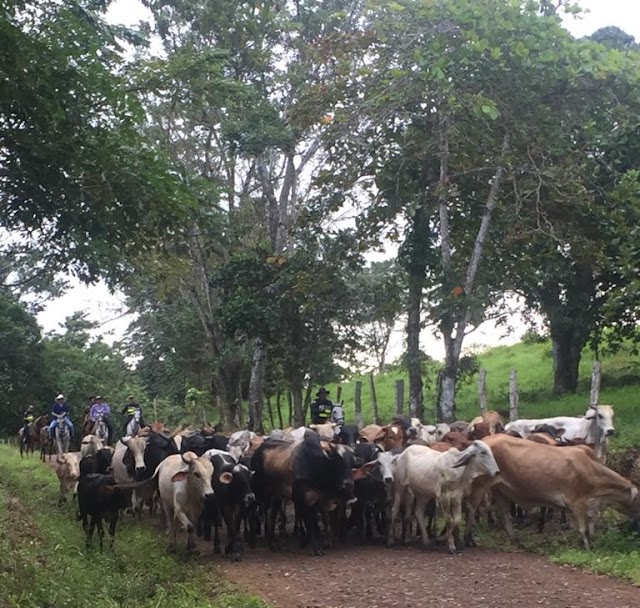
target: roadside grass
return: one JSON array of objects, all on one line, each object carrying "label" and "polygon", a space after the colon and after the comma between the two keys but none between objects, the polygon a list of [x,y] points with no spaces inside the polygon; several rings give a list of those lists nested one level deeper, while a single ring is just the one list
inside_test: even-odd
[{"label": "roadside grass", "polygon": [[[608,511],[604,515],[595,536],[592,549],[588,551],[584,550],[577,530],[572,526],[570,530],[562,530],[557,523],[557,514],[554,521],[548,522],[542,535],[536,531],[536,521],[528,519],[528,525],[517,529],[518,536],[525,548],[521,549],[510,545],[504,532],[493,529],[489,530],[485,525],[480,525],[478,533],[478,543],[481,547],[514,552],[533,552],[547,557],[553,562],[583,568],[594,572],[628,580],[640,586],[640,539],[636,533],[631,531],[626,518],[617,512]],[[533,517],[537,517],[537,510],[532,513]]]},{"label": "roadside grass", "polygon": [[218,566],[166,553],[166,539],[158,531],[126,519],[119,521],[114,551],[106,549],[102,555],[97,548],[97,539],[94,534],[94,550],[85,550],[82,526],[75,518],[75,505],[68,504],[57,508],[58,481],[50,468],[44,466],[35,458],[21,459],[15,448],[0,445],[0,607],[5,608],[84,608],[89,605],[104,608],[267,608],[262,600],[242,594],[226,581]]}]

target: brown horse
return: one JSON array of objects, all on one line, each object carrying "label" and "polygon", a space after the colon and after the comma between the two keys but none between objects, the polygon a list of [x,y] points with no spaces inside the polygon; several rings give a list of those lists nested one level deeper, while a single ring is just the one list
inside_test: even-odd
[{"label": "brown horse", "polygon": [[35,449],[40,447],[40,439],[41,429],[46,427],[48,424],[48,415],[41,415],[27,426],[27,435],[23,437],[24,427],[19,430],[17,435],[20,448],[21,457],[25,451],[28,456],[29,452],[34,453]]},{"label": "brown horse", "polygon": [[49,434],[48,426],[41,427],[39,440],[40,446],[40,459],[44,462],[48,451],[50,461],[52,456],[54,443]]}]

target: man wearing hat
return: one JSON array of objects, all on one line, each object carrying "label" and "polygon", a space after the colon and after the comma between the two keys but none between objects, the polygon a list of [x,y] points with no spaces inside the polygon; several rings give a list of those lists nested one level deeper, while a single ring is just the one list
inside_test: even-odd
[{"label": "man wearing hat", "polygon": [[70,407],[66,402],[64,394],[59,394],[56,398],[52,408],[53,419],[49,426],[49,434],[52,439],[55,435],[55,430],[58,423],[57,415],[64,415],[64,423],[68,426],[70,434],[70,438],[73,439],[74,433],[74,427],[69,417],[70,411]]},{"label": "man wearing hat", "polygon": [[317,398],[311,405],[312,424],[323,424],[329,422],[333,408],[333,403],[327,398],[328,392],[324,387],[321,387],[316,396]]}]

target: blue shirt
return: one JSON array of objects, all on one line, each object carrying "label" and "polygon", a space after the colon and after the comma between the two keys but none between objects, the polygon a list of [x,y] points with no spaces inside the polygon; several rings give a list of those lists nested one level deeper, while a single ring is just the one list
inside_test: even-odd
[{"label": "blue shirt", "polygon": [[53,414],[57,415],[62,414],[68,415],[70,411],[69,405],[65,402],[66,403],[61,404],[56,401],[52,406],[52,410]]}]

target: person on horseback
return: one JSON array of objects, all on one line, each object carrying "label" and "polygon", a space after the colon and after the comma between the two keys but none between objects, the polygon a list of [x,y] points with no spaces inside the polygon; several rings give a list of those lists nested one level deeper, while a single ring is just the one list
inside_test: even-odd
[{"label": "person on horseback", "polygon": [[23,423],[22,436],[21,438],[23,442],[27,442],[29,439],[29,425],[33,423],[35,419],[34,408],[31,404],[24,413],[23,416]]},{"label": "person on horseback", "polygon": [[333,408],[333,403],[327,398],[328,392],[324,387],[321,387],[316,395],[317,399],[311,403],[312,424],[323,424],[329,422]]},{"label": "person on horseback", "polygon": [[74,433],[74,427],[69,417],[70,411],[70,407],[66,402],[64,394],[59,394],[56,398],[52,408],[53,419],[49,426],[49,435],[52,440],[55,436],[55,432],[58,422],[57,416],[64,415],[63,419],[69,430],[71,439],[73,439]]},{"label": "person on horseback", "polygon": [[127,403],[122,407],[121,414],[126,417],[125,422],[123,428],[123,436],[127,436],[127,428],[132,419],[135,417],[137,412],[139,415],[139,429],[145,426],[143,418],[141,406],[136,402],[133,395],[129,395]]},{"label": "person on horseback", "polygon": [[94,424],[99,421],[100,417],[104,422],[108,432],[107,444],[110,445],[113,435],[113,428],[108,417],[111,413],[111,408],[101,396],[96,396],[94,402],[89,411],[89,418]]}]

